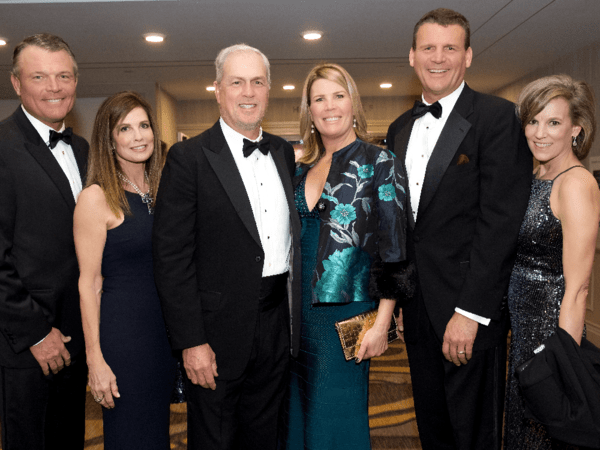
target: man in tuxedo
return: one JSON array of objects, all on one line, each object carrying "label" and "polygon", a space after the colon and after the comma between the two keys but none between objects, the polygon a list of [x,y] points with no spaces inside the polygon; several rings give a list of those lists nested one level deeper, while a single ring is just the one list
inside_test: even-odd
[{"label": "man in tuxedo", "polygon": [[416,295],[402,310],[419,434],[424,449],[491,449],[500,447],[506,358],[507,309],[505,296],[515,255],[518,232],[528,201],[532,169],[532,160],[512,104],[502,99],[473,91],[464,82],[464,75],[472,60],[469,24],[462,14],[446,9],[437,9],[426,14],[415,26],[409,60],[422,85],[422,102],[416,102],[415,107],[398,118],[389,128],[387,139],[389,147],[405,164],[409,187],[409,223],[407,237],[407,254],[416,264],[418,280]]},{"label": "man in tuxedo", "polygon": [[82,449],[84,444],[86,367],[78,290],[79,273],[73,239],[72,218],[76,200],[83,184],[88,148],[87,142],[64,127],[63,119],[73,107],[77,82],[77,67],[72,50],[59,36],[39,34],[25,38],[14,50],[11,82],[22,102],[13,115],[0,123],[0,410],[3,450],[26,449]]},{"label": "man in tuxedo", "polygon": [[173,348],[183,350],[188,406],[188,444],[191,449],[275,449],[278,413],[285,389],[290,347],[290,318],[293,325],[293,351],[297,352],[299,317],[299,276],[294,277],[293,296],[287,296],[292,242],[299,239],[299,220],[295,211],[291,180],[295,166],[293,147],[284,140],[263,131],[260,125],[267,107],[270,84],[269,61],[258,49],[241,44],[223,49],[216,59],[216,97],[222,117],[212,128],[193,138],[176,144],[171,148],[163,172],[157,200],[154,227],[155,276]]}]

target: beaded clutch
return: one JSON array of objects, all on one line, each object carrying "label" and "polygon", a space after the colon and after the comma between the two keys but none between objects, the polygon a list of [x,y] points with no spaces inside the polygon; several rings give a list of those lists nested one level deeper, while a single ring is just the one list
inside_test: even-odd
[{"label": "beaded clutch", "polygon": [[[336,322],[335,327],[339,336],[346,361],[347,360],[355,359],[357,355],[364,336],[369,329],[373,327],[377,316],[378,310],[374,309],[358,315]],[[392,314],[392,319],[387,334],[389,344],[398,338],[396,318]]]}]

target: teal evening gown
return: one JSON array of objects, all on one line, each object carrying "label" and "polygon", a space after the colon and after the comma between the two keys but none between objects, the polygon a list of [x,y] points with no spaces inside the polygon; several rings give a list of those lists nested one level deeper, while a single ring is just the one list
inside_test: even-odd
[{"label": "teal evening gown", "polygon": [[316,208],[310,212],[306,204],[303,180],[296,189],[296,207],[300,215],[302,227],[302,331],[299,357],[292,360],[288,398],[285,403],[288,409],[284,413],[287,431],[286,449],[294,450],[341,449],[370,449],[368,413],[365,407],[368,403],[368,384],[369,360],[356,364],[353,360],[346,361],[333,323],[375,308],[376,302],[355,302],[344,304],[312,304],[312,289],[311,280],[317,264],[317,251],[319,239],[320,218]]}]

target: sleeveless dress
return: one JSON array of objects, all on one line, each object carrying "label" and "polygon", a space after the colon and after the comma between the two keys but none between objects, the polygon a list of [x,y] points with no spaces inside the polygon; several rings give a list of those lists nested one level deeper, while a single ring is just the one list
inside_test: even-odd
[{"label": "sleeveless dress", "polygon": [[133,216],[126,215],[123,223],[114,229],[108,230],[102,262],[103,290],[101,299],[100,344],[105,359],[115,375],[121,397],[115,399],[115,409],[103,409],[104,449],[147,449],[166,450],[170,448],[169,437],[170,403],[176,372],[176,361],[171,352],[157,291],[154,282],[152,252],[152,235],[153,217],[139,195],[125,191]]},{"label": "sleeveless dress", "polygon": [[376,303],[371,301],[342,304],[328,304],[312,305],[312,278],[316,268],[320,226],[320,218],[316,207],[310,212],[306,203],[304,190],[305,179],[296,187],[295,200],[302,224],[301,238],[302,252],[302,327],[299,355],[291,361],[289,390],[284,405],[284,434],[286,441],[281,447],[292,450],[306,450],[371,449],[368,416],[368,388],[369,360],[358,363],[345,360],[334,324],[336,321],[356,315],[374,308]]},{"label": "sleeveless dress", "polygon": [[516,368],[534,355],[534,350],[553,334],[558,326],[561,303],[564,295],[565,287],[562,262],[562,250],[563,240],[561,223],[554,215],[550,206],[550,197],[554,181],[562,174],[578,166],[573,166],[550,180],[533,179],[528,207],[519,233],[516,260],[509,283],[508,300],[512,334],[509,357],[508,380],[507,385],[504,448],[508,450],[525,449],[576,449],[576,447],[561,443],[549,437],[544,426],[534,421],[524,418],[524,405],[515,374]]}]

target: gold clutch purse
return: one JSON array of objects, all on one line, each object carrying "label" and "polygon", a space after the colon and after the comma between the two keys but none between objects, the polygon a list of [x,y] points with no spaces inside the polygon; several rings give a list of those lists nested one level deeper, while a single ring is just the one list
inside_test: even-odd
[{"label": "gold clutch purse", "polygon": [[[346,361],[347,360],[355,359],[365,334],[374,324],[379,310],[375,309],[358,315],[336,322],[335,327],[339,336]],[[396,319],[392,313],[392,319],[387,334],[389,344],[398,338]]]}]

